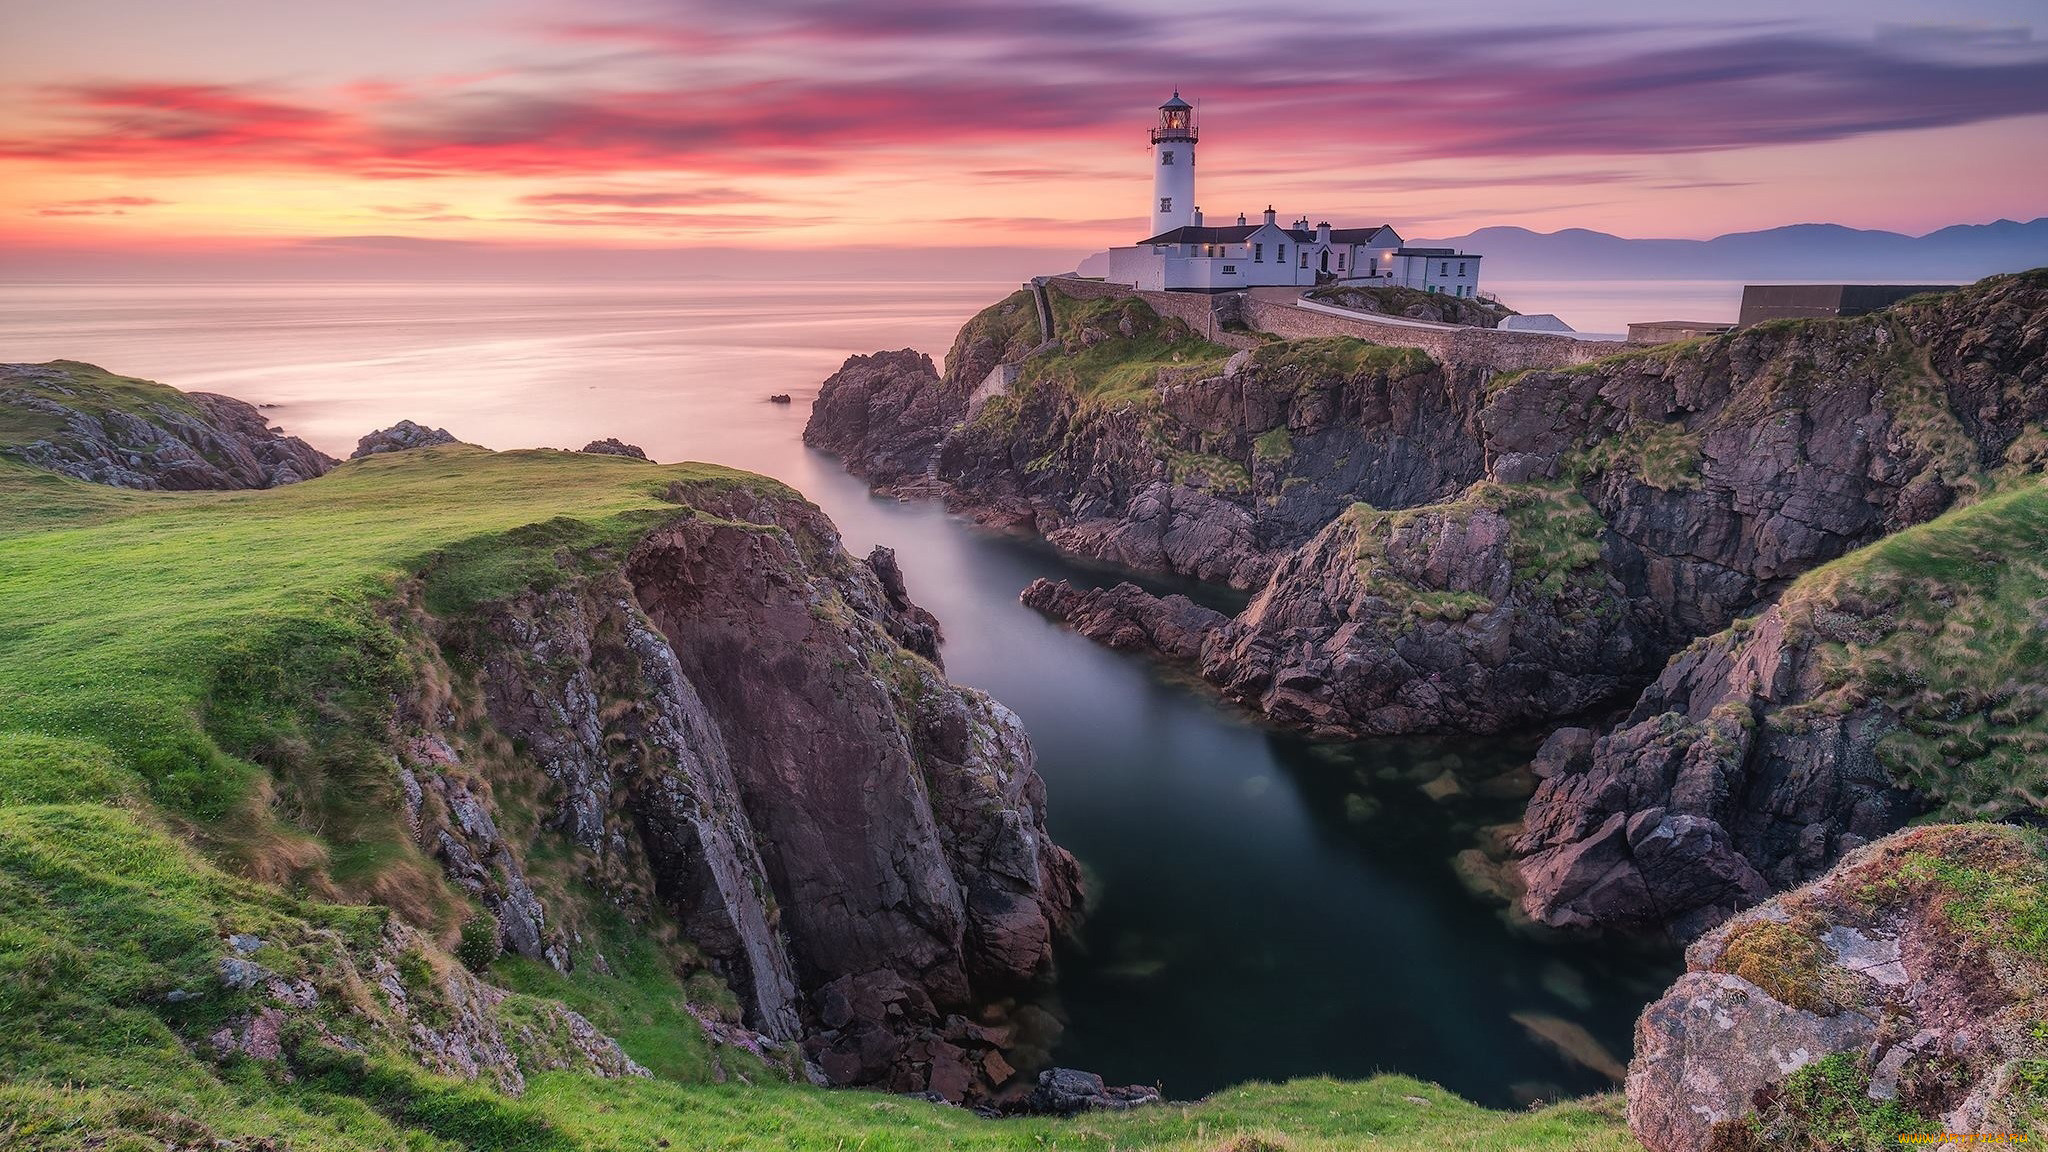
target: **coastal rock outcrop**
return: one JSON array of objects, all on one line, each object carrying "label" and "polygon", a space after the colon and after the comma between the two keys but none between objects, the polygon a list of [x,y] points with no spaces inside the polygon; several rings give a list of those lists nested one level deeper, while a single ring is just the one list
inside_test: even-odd
[{"label": "coastal rock outcrop", "polygon": [[1025,588],[1020,598],[1025,605],[1072,626],[1077,631],[1113,649],[1144,652],[1173,662],[1198,663],[1210,637],[1229,623],[1229,617],[1177,594],[1158,598],[1127,582],[1111,588],[1077,589],[1064,581],[1056,582],[1038,578]]},{"label": "coastal rock outcrop", "polygon": [[209,393],[185,393],[151,382],[116,376],[94,366],[69,360],[42,364],[0,364],[0,403],[16,411],[21,428],[12,443],[0,443],[0,451],[28,464],[91,482],[144,490],[220,490],[276,487],[321,475],[337,463],[304,442],[273,428],[258,409],[239,400]]},{"label": "coastal rock outcrop", "polygon": [[[1259,589],[1233,620],[1200,620],[1135,588],[1102,593],[1038,585],[1026,601],[1102,640],[1194,667],[1227,695],[1287,723],[1328,735],[1480,731],[1587,718],[1643,692],[1615,730],[1560,732],[1538,763],[1544,777],[1520,842],[1526,909],[1552,925],[1665,928],[1688,937],[1773,890],[1810,879],[1847,851],[1929,807],[1996,813],[2039,804],[2035,787],[1993,796],[1944,763],[1984,761],[1962,734],[1930,752],[1919,744],[1964,722],[2007,733],[2037,714],[2023,677],[1962,692],[1948,712],[1843,654],[1899,637],[1901,610],[1923,637],[1940,632],[1921,609],[1952,601],[1957,589],[1892,583],[1796,612],[1771,608],[1803,575],[2040,472],[2048,455],[2048,272],[2035,270],[1847,319],[1763,325],[1718,338],[1637,351],[1570,368],[1503,373],[1343,339],[1277,341],[1231,353],[1131,295],[1053,283],[1054,339],[990,371],[951,429],[928,429],[898,470],[942,485],[951,503],[1087,556]],[[873,382],[847,378],[826,391],[873,395]],[[2010,539],[1985,543],[1986,555],[2015,557]],[[813,426],[852,431],[827,408]],[[1917,669],[1941,663],[1925,650],[1905,654]]]},{"label": "coastal rock outcrop", "polygon": [[649,460],[645,451],[637,445],[626,443],[614,437],[591,441],[578,450],[585,453],[622,456],[642,460]]},{"label": "coastal rock outcrop", "polygon": [[873,567],[846,558],[828,521],[804,504],[766,505],[738,497],[711,510],[735,524],[686,517],[644,539],[627,564],[638,602],[663,635],[723,733],[738,787],[759,842],[796,971],[823,1025],[810,1044],[828,1074],[957,1098],[982,1068],[954,1080],[970,1051],[946,1036],[947,1018],[1022,987],[1049,964],[1054,936],[1066,925],[1079,892],[1077,866],[1043,831],[1043,792],[1021,724],[1007,709],[980,693],[947,684],[936,665],[901,648],[885,622],[898,611]]},{"label": "coastal rock outcrop", "polygon": [[2048,486],[2024,468],[1991,476],[2008,490],[1895,535],[1797,581],[1772,607],[1682,651],[1644,692],[1628,717],[1604,737],[1579,729],[1560,730],[1544,747],[1521,842],[1524,909],[1538,921],[1564,926],[1665,927],[1684,938],[1768,894],[1814,878],[1846,852],[1931,809],[1955,820],[2038,812],[2048,791],[2048,763],[2039,755],[2048,699],[2040,683],[2042,604],[2048,603]]},{"label": "coastal rock outcrop", "polygon": [[[823,514],[797,498],[763,488],[711,484],[677,492],[693,511],[649,532],[622,558],[581,579],[522,594],[438,626],[446,658],[473,677],[490,731],[546,776],[552,825],[568,843],[577,878],[621,908],[667,914],[740,1000],[747,1028],[767,1043],[796,1042],[825,1079],[966,1100],[989,1099],[1011,1076],[1008,1029],[980,1019],[983,1008],[1041,978],[1080,897],[1077,866],[1044,832],[1044,793],[1020,721],[997,701],[944,680],[935,620],[909,600],[891,552],[852,560]],[[454,739],[414,737],[405,758],[419,840],[497,917],[504,948],[564,968],[574,932],[538,898],[489,816],[489,787]],[[460,701],[421,701],[410,713],[429,730]]]},{"label": "coastal rock outcrop", "polygon": [[2038,832],[1980,824],[1914,828],[1851,852],[1824,877],[1742,912],[1694,943],[1687,952],[1687,972],[1640,1016],[1627,1082],[1629,1127],[1649,1152],[1748,1152],[1791,1147],[1890,1146],[1906,1134],[2030,1131],[2048,1102],[2041,1086],[2042,1022],[2048,1015],[2048,963],[2034,925],[2048,907],[2048,864]]},{"label": "coastal rock outcrop", "polygon": [[1073,297],[1058,284],[1046,289],[1055,319],[1054,339],[1039,340],[1035,308],[1023,292],[980,314],[963,330],[941,376],[926,357],[907,351],[851,358],[822,388],[805,436],[872,483],[908,490],[942,484],[950,504],[989,522],[1032,530],[1066,550],[1129,566],[1253,588],[1264,580],[1278,554],[1305,541],[1353,501],[1396,509],[1453,495],[1486,471],[1475,420],[1484,373],[1445,370],[1418,352],[1340,340],[1296,342],[1238,352],[1199,337],[1181,318],[1160,316],[1141,300]]},{"label": "coastal rock outcrop", "polygon": [[395,425],[364,435],[348,459],[354,460],[378,454],[461,442],[445,429],[427,427],[403,418]]}]

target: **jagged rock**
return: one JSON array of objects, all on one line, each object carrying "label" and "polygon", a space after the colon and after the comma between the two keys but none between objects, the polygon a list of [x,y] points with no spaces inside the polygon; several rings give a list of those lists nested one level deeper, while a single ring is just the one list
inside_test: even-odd
[{"label": "jagged rock", "polygon": [[1815,645],[1857,635],[1859,620],[1801,606],[1795,628],[1779,605],[1744,627],[1701,640],[1673,659],[1621,725],[1596,741],[1584,730],[1566,729],[1552,736],[1538,757],[1541,782],[1529,806],[1520,842],[1523,907],[1537,921],[1566,927],[1619,926],[1666,930],[1687,939],[1772,892],[1816,877],[1844,852],[1898,828],[1917,808],[1879,762],[1876,745],[1896,724],[1880,706],[1818,711],[1798,709],[1834,687],[1826,663],[1815,658]]},{"label": "jagged rock", "polygon": [[[1646,660],[1651,646],[1620,585],[1586,553],[1576,566],[1547,561],[1538,569],[1519,551],[1515,518],[1524,495],[1482,485],[1458,502],[1386,516],[1367,509],[1335,520],[1306,545],[1282,559],[1264,590],[1204,651],[1202,673],[1230,696],[1281,720],[1331,734],[1385,734],[1439,730],[1492,732],[1593,707],[1620,689]],[[1540,497],[1537,515],[1572,498],[1567,492]],[[1590,536],[1598,521],[1578,510],[1587,523],[1581,531]]]},{"label": "jagged rock", "polygon": [[444,429],[424,427],[406,418],[388,428],[370,433],[360,439],[356,448],[350,455],[351,460],[388,452],[401,451],[459,442],[455,436]]},{"label": "jagged rock", "polygon": [[[269,488],[320,476],[336,463],[299,439],[275,430],[255,407],[238,400],[208,393],[184,393],[145,382],[110,377],[93,366],[58,360],[48,364],[0,364],[0,404],[45,419],[57,429],[5,450],[26,463],[91,482],[129,488],[171,490]],[[101,378],[117,380],[139,393],[156,388],[165,399],[157,401],[126,399],[122,408],[101,393]]]},{"label": "jagged rock", "polygon": [[939,622],[932,614],[910,601],[893,549],[877,544],[864,562],[878,579],[891,612],[885,619],[885,624],[900,645],[936,664],[941,664],[940,646],[942,638]]},{"label": "jagged rock", "polygon": [[[552,781],[552,821],[570,842],[587,880],[626,906],[658,901],[737,994],[748,1018],[744,1033],[772,1044],[796,1040],[831,1080],[980,1100],[994,1091],[1000,1044],[946,1023],[960,1012],[1015,993],[1044,971],[1079,893],[1077,867],[1043,832],[1043,792],[1020,721],[992,699],[946,683],[937,662],[937,623],[909,599],[893,555],[884,549],[859,562],[844,554],[829,520],[801,500],[714,488],[687,498],[710,515],[683,517],[647,535],[618,569],[493,605],[443,639],[464,666],[476,668],[489,722]],[[443,867],[499,913],[510,947],[515,933],[557,939],[542,907],[518,899],[512,860],[494,864],[501,839],[487,820],[488,797],[444,738],[411,740],[423,841],[439,840]]]},{"label": "jagged rock", "polygon": [[1056,582],[1035,578],[1019,597],[1025,605],[1072,626],[1077,631],[1114,649],[1146,652],[1175,662],[1199,663],[1206,640],[1230,622],[1228,617],[1177,594],[1158,598],[1127,582],[1110,589],[1077,589],[1064,581]]},{"label": "jagged rock", "polygon": [[[2011,912],[1991,905],[1945,876],[1978,877],[2037,901],[2048,872],[2038,837],[2007,826],[1969,825],[1910,829],[1852,852],[1821,879],[1743,912],[1695,942],[1687,952],[1687,972],[1639,1017],[1627,1085],[1629,1126],[1649,1152],[1761,1152],[1765,1149],[1821,1146],[1820,1133],[1838,1131],[1845,1115],[1890,1101],[1893,1119],[1915,1132],[2023,1131],[2037,1102],[2012,1076],[2016,1061],[2038,1057],[2037,1029],[2048,993],[2048,965],[2012,931]],[[1960,901],[1982,911],[1976,919],[1957,916]],[[1834,1062],[1824,1077],[1812,1064]]]},{"label": "jagged rock", "polygon": [[583,453],[613,455],[645,460],[649,459],[645,451],[636,445],[626,443],[615,438],[607,438],[590,442],[578,450]]},{"label": "jagged rock", "polygon": [[[1043,793],[1020,722],[987,696],[947,684],[935,666],[906,654],[892,634],[890,594],[873,567],[846,558],[828,521],[805,504],[785,503],[717,507],[719,517],[775,524],[782,532],[747,530],[710,518],[682,519],[644,539],[627,564],[636,600],[667,642],[724,741],[795,964],[821,1020],[828,1017],[823,989],[852,987],[852,1005],[880,996],[896,1007],[885,1026],[820,1039],[818,1061],[836,1081],[853,1074],[870,1083],[885,1064],[892,1089],[918,1092],[932,1086],[931,1036],[947,1012],[1017,990],[1050,963],[1052,937],[1067,921],[1079,889],[1076,865],[1043,831]],[[833,600],[853,609],[848,619],[812,607]]]},{"label": "jagged rock", "polygon": [[[2048,419],[2042,372],[2048,272],[2015,275],[1854,320],[1762,327],[1696,345],[1630,354],[1575,369],[1511,374],[1341,341],[1288,341],[1233,355],[1220,372],[1155,370],[1150,404],[1105,402],[1066,382],[1061,349],[1005,344],[995,359],[940,376],[910,352],[854,360],[826,386],[806,437],[875,482],[941,480],[951,503],[992,522],[1036,532],[1065,551],[1263,589],[1202,658],[1204,673],[1232,696],[1289,723],[1330,734],[1499,729],[1586,712],[1633,688],[1665,655],[1754,607],[1801,573],[1894,530],[1930,519],[1978,483],[1975,473],[2032,444],[2022,433]],[[1128,299],[1067,336],[1070,345],[1179,330]],[[968,420],[963,396],[998,363],[1021,376]],[[1646,843],[1720,844],[1706,824],[1676,824]],[[1137,645],[1144,631],[1102,619],[1091,633]],[[1738,894],[1749,880],[1726,858],[1714,882]],[[961,335],[987,330],[1004,304],[977,317]]]},{"label": "jagged rock", "polygon": [[922,472],[946,431],[964,416],[968,389],[949,379],[943,381],[928,355],[905,349],[849,358],[822,387],[803,435],[805,443],[828,451],[847,462],[849,468],[874,484],[886,485]]},{"label": "jagged rock", "polygon": [[[923,484],[927,475],[949,486],[948,502],[987,521],[1029,528],[1064,549],[1129,566],[1248,586],[1262,582],[1277,552],[1300,543],[1354,500],[1395,508],[1450,495],[1485,474],[1475,421],[1484,373],[1443,370],[1420,355],[1387,350],[1360,363],[1284,347],[1242,354],[1218,368],[1162,369],[1154,386],[1158,407],[1096,404],[1053,377],[1005,390],[1004,404],[983,403],[969,420],[970,397],[996,367],[1021,364],[1040,344],[1005,328],[1004,310],[1032,307],[1014,296],[964,326],[941,376],[926,358],[908,351],[853,358],[823,386],[806,431],[806,442],[835,453],[852,471],[878,485]],[[1185,340],[1193,333],[1134,301],[1072,344],[1155,335]],[[1011,331],[1006,342],[990,338],[991,330]]]}]

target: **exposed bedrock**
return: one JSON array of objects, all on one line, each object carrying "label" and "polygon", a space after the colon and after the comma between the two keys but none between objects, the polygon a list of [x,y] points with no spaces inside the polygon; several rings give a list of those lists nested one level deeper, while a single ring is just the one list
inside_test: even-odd
[{"label": "exposed bedrock", "polygon": [[1552,925],[1662,927],[1688,938],[1769,894],[1816,877],[1843,853],[1899,827],[1919,807],[1879,763],[1876,744],[1896,723],[1887,710],[1873,704],[1836,712],[1806,708],[1830,688],[1826,665],[1810,656],[1820,637],[1791,628],[1775,607],[1745,629],[1704,639],[1683,652],[1646,691],[1628,718],[1604,737],[1576,727],[1559,730],[1544,744],[1535,764],[1541,782],[1529,808],[1521,841],[1524,908],[1537,919]]},{"label": "exposed bedrock", "polygon": [[[87,364],[59,360],[49,364],[0,364],[0,402],[47,426],[32,438],[5,449],[26,463],[87,481],[134,489],[219,490],[275,487],[321,475],[337,463],[303,441],[273,428],[258,409],[237,399],[208,393],[181,393],[167,387],[111,375]],[[109,386],[140,392],[110,404],[105,389]]]},{"label": "exposed bedrock", "polygon": [[[1041,342],[1028,294],[1020,293],[980,314],[963,329],[941,375],[927,358],[908,351],[851,357],[822,387],[805,438],[877,485],[913,488],[941,481],[950,503],[987,521],[1037,532],[1066,550],[1129,566],[1251,587],[1261,583],[1279,551],[1300,543],[1355,500],[1398,508],[1454,494],[1485,471],[1475,418],[1484,372],[1448,371],[1417,352],[1330,341],[1304,341],[1233,354],[1137,301],[1070,301],[1053,289],[1058,339]],[[1120,380],[1138,378],[1143,395],[1126,396]]]},{"label": "exposed bedrock", "polygon": [[[847,557],[829,520],[799,498],[715,485],[681,494],[694,511],[650,532],[615,568],[499,603],[447,629],[439,643],[476,679],[487,726],[548,780],[550,824],[568,841],[578,878],[624,910],[662,909],[738,995],[749,1026],[765,1040],[797,1042],[829,1079],[967,1100],[988,1099],[1011,1075],[1009,1030],[981,1018],[982,1008],[1041,978],[1080,897],[1077,866],[1044,832],[1044,793],[1021,722],[992,698],[948,683],[937,663],[937,624],[906,597],[892,554]],[[495,912],[505,948],[563,966],[563,930],[520,870],[525,846],[507,843],[490,814],[489,787],[448,743],[422,738],[404,755],[416,829],[447,872]],[[460,708],[457,701],[414,708],[428,719]]]},{"label": "exposed bedrock", "polygon": [[[1804,574],[2039,471],[2048,454],[2048,271],[2005,276],[1859,318],[1764,325],[1714,339],[1637,351],[1574,368],[1501,374],[1347,340],[1278,341],[1230,354],[1134,300],[1054,298],[1055,340],[976,343],[1012,351],[980,380],[858,358],[829,383],[811,429],[865,475],[886,424],[855,427],[835,413],[860,397],[893,414],[921,395],[953,426],[927,427],[898,465],[914,486],[942,480],[952,503],[1092,557],[1258,589],[1246,610],[1222,622],[1131,588],[1100,592],[1034,586],[1027,602],[1105,642],[1182,662],[1246,705],[1319,734],[1490,731],[1598,717],[1644,693],[1613,731],[1561,733],[1549,748],[1525,838],[1528,910],[1552,924],[1669,928],[1687,936],[1772,890],[1803,881],[1929,802],[1878,755],[1899,718],[1871,692],[1853,699],[1836,690],[1840,665],[1811,658],[1887,634],[1891,618],[1848,601],[1781,635],[1768,610]],[[1994,725],[2008,712],[1993,691],[1979,710]],[[1830,633],[1846,612],[1860,640]],[[1000,307],[968,326],[986,331]]]},{"label": "exposed bedrock", "polygon": [[1024,985],[1049,965],[1054,935],[1066,926],[1078,896],[1077,867],[1043,830],[1043,791],[1022,726],[1013,713],[985,695],[948,684],[936,665],[899,647],[888,624],[930,626],[895,608],[874,567],[847,559],[828,520],[808,506],[789,502],[773,508],[734,506],[716,510],[739,525],[684,518],[646,538],[626,565],[638,602],[660,630],[720,731],[761,856],[799,985],[813,992],[811,1047],[832,1077],[958,1097],[984,1070],[970,1067],[956,1086],[952,1071],[990,1045],[947,1036],[968,1030],[947,1020]]},{"label": "exposed bedrock", "polygon": [[1689,947],[1686,973],[1639,1017],[1627,1084],[1629,1127],[1649,1152],[1762,1152],[1766,1149],[1890,1145],[1909,1134],[2029,1131],[2039,1120],[2042,999],[2048,980],[2037,941],[2014,927],[2039,911],[2045,878],[2039,837],[2013,828],[1978,824],[1911,829],[1852,852],[1823,877],[1733,917]]}]

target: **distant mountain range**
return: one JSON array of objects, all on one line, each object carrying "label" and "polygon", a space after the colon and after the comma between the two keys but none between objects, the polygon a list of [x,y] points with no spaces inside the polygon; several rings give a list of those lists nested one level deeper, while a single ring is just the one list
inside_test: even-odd
[{"label": "distant mountain range", "polygon": [[1411,245],[1451,246],[1485,256],[1484,273],[1491,279],[1738,279],[1752,282],[1836,280],[1907,283],[1967,282],[1992,274],[2048,265],[2048,216],[2023,223],[2003,219],[1988,224],[1951,226],[1917,237],[1885,231],[1855,229],[1833,224],[1802,224],[1719,236],[1709,240],[1630,239],[1580,228],[1544,234],[1517,227],[1490,227],[1442,240],[1410,240]]}]

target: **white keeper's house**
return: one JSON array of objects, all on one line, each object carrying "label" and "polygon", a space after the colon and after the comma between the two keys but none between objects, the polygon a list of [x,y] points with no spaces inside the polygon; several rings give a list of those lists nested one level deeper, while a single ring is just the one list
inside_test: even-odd
[{"label": "white keeper's house", "polygon": [[1150,134],[1154,186],[1151,207],[1151,235],[1134,245],[1114,248],[1087,260],[1083,271],[1101,274],[1105,280],[1151,290],[1227,291],[1266,286],[1309,286],[1330,283],[1407,287],[1461,297],[1477,296],[1481,256],[1448,248],[1408,247],[1391,225],[1335,229],[1327,220],[1311,226],[1305,216],[1283,228],[1270,205],[1256,224],[1240,212],[1234,224],[1208,225],[1195,201],[1195,167],[1198,132],[1194,107],[1176,93],[1159,108],[1159,119]]}]

